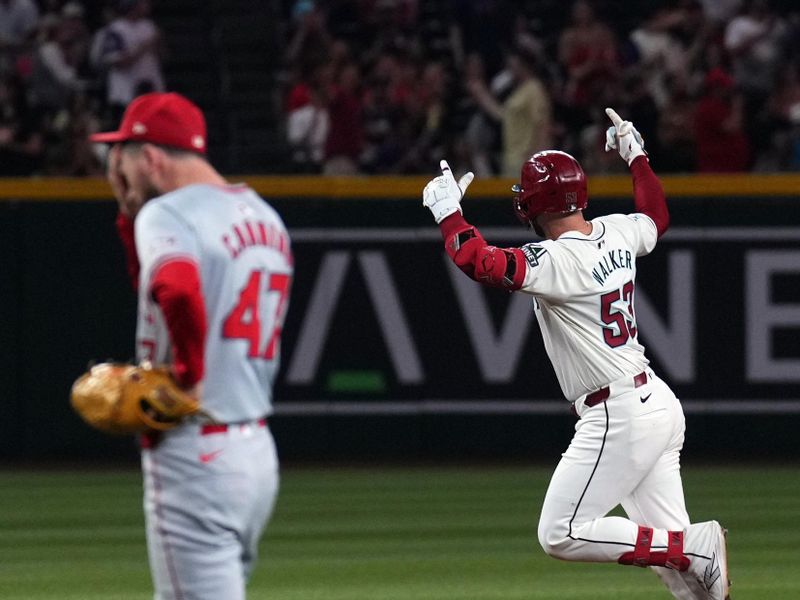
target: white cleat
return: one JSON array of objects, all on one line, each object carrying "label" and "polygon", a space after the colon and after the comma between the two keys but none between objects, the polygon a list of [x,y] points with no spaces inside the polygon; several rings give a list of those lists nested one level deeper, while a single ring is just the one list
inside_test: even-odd
[{"label": "white cleat", "polygon": [[730,583],[728,575],[726,536],[728,531],[723,529],[717,521],[710,521],[691,525],[685,529],[685,540],[684,553],[690,560],[690,566],[684,574],[688,584],[696,592],[697,599],[710,600],[730,600]]}]

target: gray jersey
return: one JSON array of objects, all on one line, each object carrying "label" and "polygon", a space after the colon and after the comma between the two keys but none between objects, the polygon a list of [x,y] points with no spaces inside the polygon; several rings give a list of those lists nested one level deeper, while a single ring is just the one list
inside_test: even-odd
[{"label": "gray jersey", "polygon": [[639,342],[634,309],[634,288],[636,272],[636,257],[648,254],[655,247],[657,236],[655,224],[648,216],[639,213],[628,215],[610,215],[592,220],[593,229],[590,235],[570,231],[555,239],[522,246],[529,265],[521,291],[535,295],[535,310],[545,345],[565,397],[572,401],[627,375],[633,376],[643,371],[648,364],[643,347]]},{"label": "gray jersey", "polygon": [[204,356],[205,368],[202,396],[203,407],[219,422],[239,422],[259,418],[272,412],[272,385],[279,365],[281,328],[287,308],[293,265],[288,233],[278,213],[250,189],[242,185],[220,186],[190,185],[152,200],[145,204],[135,221],[135,236],[140,265],[137,336],[137,359],[165,363],[171,360],[169,335],[162,312],[150,295],[151,280],[158,267],[173,259],[187,259],[196,262],[200,273],[208,327]]}]

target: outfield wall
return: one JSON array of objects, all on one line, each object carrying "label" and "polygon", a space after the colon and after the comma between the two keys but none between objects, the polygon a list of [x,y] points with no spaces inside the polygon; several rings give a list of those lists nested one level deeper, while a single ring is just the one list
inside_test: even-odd
[{"label": "outfield wall", "polygon": [[[438,233],[418,197],[425,179],[254,178],[248,181],[283,214],[292,235],[297,271],[284,335],[283,359],[273,427],[284,458],[556,457],[568,441],[573,424],[544,351],[528,297],[483,289],[452,268],[443,251]],[[665,177],[673,225],[652,255],[640,260],[635,302],[640,335],[655,368],[682,397],[689,424],[686,452],[694,456],[779,457],[800,455],[796,434],[800,413],[800,177],[787,176]],[[0,308],[0,387],[7,417],[0,422],[0,458],[134,456],[131,441],[111,439],[88,430],[67,408],[69,385],[91,359],[132,357],[135,307],[113,225],[115,207],[102,180],[0,180]],[[514,246],[530,240],[528,232],[515,224],[506,192],[512,182],[493,180],[474,184],[464,212],[494,244]],[[592,179],[590,215],[630,210],[630,180],[624,176]]]}]

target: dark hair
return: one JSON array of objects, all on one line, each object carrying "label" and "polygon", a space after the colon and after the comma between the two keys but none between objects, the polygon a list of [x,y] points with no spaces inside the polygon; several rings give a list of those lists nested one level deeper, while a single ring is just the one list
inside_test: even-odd
[{"label": "dark hair", "polygon": [[524,66],[528,70],[535,74],[538,72],[540,62],[535,52],[531,49],[522,45],[516,45],[509,50],[508,55],[510,57],[516,57]]}]

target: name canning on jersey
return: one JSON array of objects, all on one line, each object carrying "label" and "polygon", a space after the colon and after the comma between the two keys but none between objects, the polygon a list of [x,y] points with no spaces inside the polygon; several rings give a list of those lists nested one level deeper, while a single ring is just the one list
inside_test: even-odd
[{"label": "name canning on jersey", "polygon": [[223,235],[222,241],[233,259],[237,258],[249,247],[269,247],[291,258],[289,238],[285,231],[272,224],[266,224],[261,221],[254,222],[247,220],[232,226],[231,232]]},{"label": "name canning on jersey", "polygon": [[632,255],[629,250],[615,249],[607,252],[592,271],[592,276],[601,286],[613,271],[622,268],[632,270]]}]

